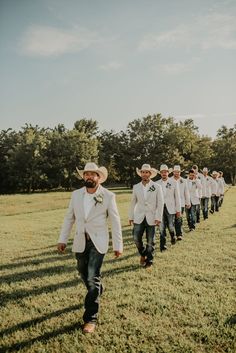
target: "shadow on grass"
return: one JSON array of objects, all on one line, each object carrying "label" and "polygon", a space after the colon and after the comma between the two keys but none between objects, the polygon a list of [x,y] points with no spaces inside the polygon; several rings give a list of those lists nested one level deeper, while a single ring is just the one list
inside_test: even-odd
[{"label": "shadow on grass", "polygon": [[232,326],[236,325],[236,314],[233,314],[232,316],[225,321],[225,325]]},{"label": "shadow on grass", "polygon": [[60,266],[54,266],[32,271],[27,271],[19,273],[14,273],[10,275],[2,276],[1,277],[1,282],[12,283],[16,282],[29,280],[33,279],[42,278],[46,276],[52,276],[56,274],[65,273],[70,272],[74,270],[74,266],[68,266],[62,265]]},{"label": "shadow on grass", "polygon": [[78,329],[82,327],[80,323],[76,323],[67,326],[63,326],[62,328],[55,330],[51,332],[48,332],[35,338],[16,343],[10,346],[3,346],[1,347],[1,351],[2,353],[18,351],[20,349],[21,349],[32,346],[35,342],[39,342],[46,343],[49,339],[54,338],[60,335],[65,334],[71,333]]},{"label": "shadow on grass", "polygon": [[50,263],[62,260],[69,260],[74,258],[74,257],[73,253],[69,253],[64,255],[58,255],[57,251],[55,254],[56,255],[55,257],[51,257],[40,259],[33,259],[28,261],[5,264],[0,266],[0,270],[9,269],[15,269],[19,267],[32,266],[46,263]]},{"label": "shadow on grass", "polygon": [[17,290],[11,293],[1,294],[1,297],[0,297],[2,305],[4,305],[11,301],[17,302],[18,301],[24,298],[31,296],[35,296],[46,293],[51,293],[59,289],[66,288],[68,288],[76,286],[82,280],[78,279],[74,279],[72,280],[66,281],[61,283],[53,284],[46,286],[28,290],[23,289],[19,290]]},{"label": "shadow on grass", "polygon": [[[80,278],[78,276],[78,279],[75,279],[67,281],[61,283],[53,284],[46,286],[28,290],[24,289],[17,290],[11,293],[2,293],[0,297],[0,299],[2,306],[7,304],[8,302],[15,301],[13,302],[32,296],[37,296],[44,293],[51,293],[58,290],[59,289],[73,287],[77,285],[82,282]],[[118,268],[112,269],[102,272],[103,277],[108,276],[106,275],[112,276],[121,273],[129,271],[134,271],[141,267],[138,265],[128,265],[130,266],[126,266]],[[47,275],[47,269],[44,269],[44,271],[41,275]],[[70,271],[73,271],[73,268],[75,268],[75,272],[77,267],[71,267]]]},{"label": "shadow on grass", "polygon": [[22,330],[27,329],[38,324],[50,319],[54,317],[57,317],[62,314],[69,313],[69,312],[81,309],[83,306],[83,304],[79,304],[79,305],[70,306],[70,307],[55,311],[46,315],[29,320],[18,324],[3,330],[0,333],[0,337],[3,337],[4,335],[8,335],[13,333],[19,330]]},{"label": "shadow on grass", "polygon": [[236,224],[231,225],[233,226],[226,227],[223,229],[227,229],[236,228]]}]

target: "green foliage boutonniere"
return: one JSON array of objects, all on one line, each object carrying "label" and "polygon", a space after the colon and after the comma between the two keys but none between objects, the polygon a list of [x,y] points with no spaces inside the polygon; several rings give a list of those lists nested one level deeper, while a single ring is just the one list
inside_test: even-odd
[{"label": "green foliage boutonniere", "polygon": [[153,185],[151,186],[149,186],[151,187],[147,190],[151,192],[156,190],[155,186]]},{"label": "green foliage boutonniere", "polygon": [[94,197],[95,202],[95,206],[98,204],[96,203],[100,203],[100,205],[103,201],[103,195],[101,194],[97,195]]}]

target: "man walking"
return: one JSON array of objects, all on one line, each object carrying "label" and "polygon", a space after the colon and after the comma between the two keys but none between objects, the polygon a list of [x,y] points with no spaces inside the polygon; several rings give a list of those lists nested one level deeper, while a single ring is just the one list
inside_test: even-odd
[{"label": "man walking", "polygon": [[195,230],[196,220],[196,209],[198,205],[200,208],[200,202],[199,191],[200,193],[202,187],[200,181],[196,176],[195,172],[192,168],[189,172],[188,178],[187,179],[187,183],[190,195],[191,207],[188,209],[186,209],[186,213],[189,229],[191,231]]},{"label": "man walking", "polygon": [[202,173],[201,177],[202,191],[201,206],[204,220],[208,218],[208,208],[209,200],[211,196],[211,190],[213,181],[211,177],[208,174],[208,168],[206,167],[204,167],[202,171],[203,175]]},{"label": "man walking", "polygon": [[83,281],[87,289],[87,294],[85,300],[85,311],[83,317],[84,322],[83,333],[90,333],[94,332],[97,322],[99,307],[99,297],[102,293],[102,286],[100,276],[100,272],[104,256],[108,249],[109,235],[107,221],[107,216],[110,218],[112,230],[112,240],[115,257],[119,257],[122,253],[123,247],[120,218],[118,212],[114,194],[100,185],[107,179],[107,171],[105,167],[99,167],[94,163],[87,163],[84,169],[80,170],[76,168],[80,178],[84,179],[84,187],[74,191],[72,195],[67,213],[61,231],[58,243],[58,251],[64,253],[71,229],[74,223],[76,224],[76,233],[74,239],[72,250],[75,254],[77,261],[77,267]]},{"label": "man walking", "polygon": [[168,228],[171,238],[171,243],[173,246],[176,242],[175,229],[174,222],[175,224],[175,217],[179,218],[181,213],[181,205],[180,194],[178,184],[175,180],[168,177],[170,171],[166,164],[161,164],[160,169],[161,179],[157,181],[157,184],[161,186],[163,192],[164,200],[164,207],[162,221],[160,227],[160,252],[167,250],[166,241],[166,228]]},{"label": "man walking", "polygon": [[182,228],[183,220],[183,215],[185,208],[189,208],[191,207],[189,190],[188,188],[186,179],[182,178],[181,175],[181,170],[180,165],[175,165],[173,169],[173,177],[169,179],[174,179],[178,184],[180,193],[181,205],[181,213],[180,217],[175,216],[175,231],[177,239],[178,240],[182,240],[183,232]]},{"label": "man walking", "polygon": [[[133,190],[130,208],[129,211],[129,224],[133,226],[133,233],[134,241],[141,257],[140,258],[140,264],[146,268],[152,268],[155,242],[155,226],[161,224],[163,209],[163,196],[161,187],[151,180],[153,178],[157,175],[157,170],[153,168],[148,164],[143,164],[141,169],[136,168],[136,172],[141,178],[141,182],[133,186]],[[146,246],[144,246],[143,239],[144,230],[146,233]]]}]

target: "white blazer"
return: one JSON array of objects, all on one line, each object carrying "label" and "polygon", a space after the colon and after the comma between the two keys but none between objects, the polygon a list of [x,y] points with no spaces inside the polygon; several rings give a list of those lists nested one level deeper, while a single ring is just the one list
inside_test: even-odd
[{"label": "white blazer", "polygon": [[181,204],[180,193],[178,183],[173,179],[168,177],[166,187],[162,179],[159,180],[155,183],[161,186],[162,190],[165,188],[165,191],[163,191],[164,200],[164,204],[165,204],[170,215],[171,214],[176,214],[176,212],[181,212]]},{"label": "white blazer", "polygon": [[102,201],[96,203],[94,200],[94,204],[87,217],[85,218],[83,197],[86,191],[86,187],[73,191],[69,206],[61,231],[58,242],[61,243],[67,243],[74,222],[76,225],[76,232],[74,238],[72,249],[73,252],[83,252],[85,248],[85,228],[97,250],[103,254],[108,251],[109,237],[107,218],[108,216],[111,222],[113,250],[116,251],[123,252],[123,244],[121,226],[120,218],[115,199],[115,194],[106,189],[100,185],[94,196],[101,195]]},{"label": "white blazer", "polygon": [[150,181],[147,192],[147,197],[145,201],[142,182],[139,183],[133,186],[133,190],[131,202],[129,210],[129,219],[134,221],[134,223],[139,224],[143,221],[145,217],[149,225],[155,225],[155,220],[161,221],[162,217],[164,204],[163,195],[161,187],[154,182]]},{"label": "white blazer", "polygon": [[190,180],[192,179],[187,178],[187,184],[189,189],[190,195],[191,204],[193,205],[197,205],[200,204],[199,190],[200,192],[202,187],[200,180],[198,179]]},{"label": "white blazer", "polygon": [[188,188],[186,179],[185,179],[181,177],[177,180],[176,180],[173,175],[170,179],[172,179],[176,181],[178,183],[179,187],[181,203],[181,207],[185,207],[186,205],[190,205],[190,195],[189,190]]},{"label": "white blazer", "polygon": [[205,198],[210,198],[212,193],[212,185],[213,181],[212,177],[208,176],[210,175],[204,176],[202,173],[201,177],[202,189],[202,197]]}]

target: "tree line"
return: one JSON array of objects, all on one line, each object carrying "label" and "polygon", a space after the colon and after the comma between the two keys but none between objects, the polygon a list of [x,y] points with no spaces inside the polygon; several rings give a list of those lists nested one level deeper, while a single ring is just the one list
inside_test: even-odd
[{"label": "tree line", "polygon": [[163,163],[173,166],[175,164],[180,164],[183,170],[187,170],[194,164],[198,165],[200,169],[206,166],[211,170],[223,170],[226,181],[235,185],[236,181],[236,125],[230,129],[223,125],[218,131],[215,139],[200,135],[192,119],[188,119],[177,123],[173,117],[163,118],[160,113],[131,121],[125,131],[116,132],[112,130],[108,131],[99,131],[98,121],[90,119],[81,119],[75,122],[73,129],[66,129],[64,125],[60,124],[54,128],[44,128],[27,124],[18,131],[10,129],[0,131],[0,193],[8,193],[58,190],[62,189],[71,190],[81,185],[76,173],[75,167],[82,169],[87,161],[92,161],[107,167],[109,175],[106,185],[123,185],[132,186],[137,181],[136,167],[140,167],[144,163],[148,163],[157,168]]}]

